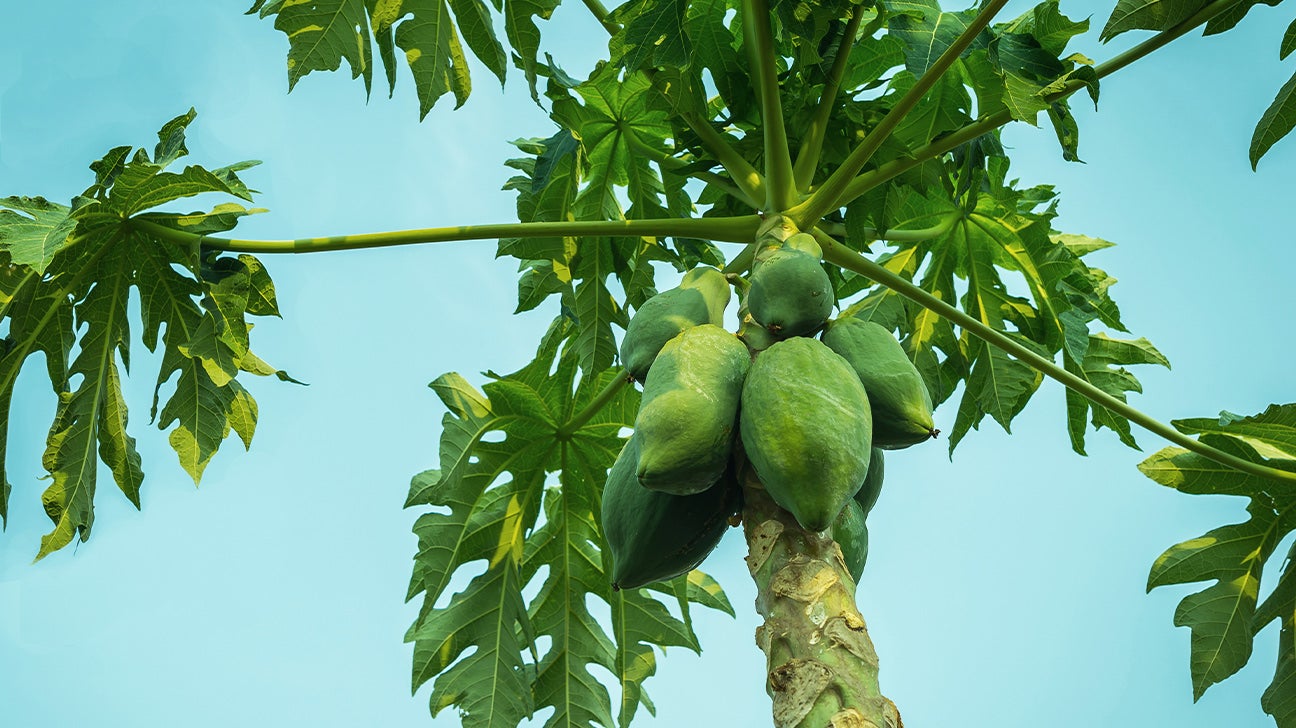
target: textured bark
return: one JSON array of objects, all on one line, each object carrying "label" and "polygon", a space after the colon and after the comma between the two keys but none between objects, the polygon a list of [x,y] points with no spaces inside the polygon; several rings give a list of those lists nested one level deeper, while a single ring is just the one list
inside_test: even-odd
[{"label": "textured bark", "polygon": [[878,678],[878,658],[854,599],[855,587],[838,546],[827,533],[806,532],[791,515],[773,502],[749,469],[744,480],[743,530],[749,546],[748,566],[758,589],[756,608],[766,621],[756,631],[756,642],[767,657],[767,691],[773,700],[773,717],[775,728],[903,728],[897,707],[880,693]]}]

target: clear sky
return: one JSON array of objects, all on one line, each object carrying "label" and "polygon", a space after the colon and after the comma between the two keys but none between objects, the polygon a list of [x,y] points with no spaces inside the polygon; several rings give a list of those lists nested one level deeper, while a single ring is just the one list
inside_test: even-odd
[{"label": "clear sky", "polygon": [[[528,360],[552,308],[515,317],[515,263],[493,258],[493,241],[264,259],[277,282],[283,320],[259,321],[252,348],[311,386],[251,381],[262,414],[251,453],[228,440],[197,491],[146,414],[156,362],[137,344],[127,399],[147,474],[139,513],[104,479],[91,541],[29,565],[48,523],[40,507],[39,456],[55,403],[35,366],[18,380],[8,451],[12,496],[9,528],[0,538],[0,723],[14,728],[310,725],[315,727],[458,725],[450,711],[430,722],[426,689],[409,695],[410,647],[401,641],[416,608],[402,603],[415,547],[412,513],[401,509],[410,475],[435,465],[442,406],[425,384],[452,369],[480,385],[482,370],[512,371]],[[1135,471],[1141,457],[1104,432],[1090,435],[1089,459],[1069,451],[1061,387],[1048,381],[1008,436],[992,424],[968,437],[951,463],[940,445],[913,448],[888,459],[888,481],[870,521],[872,553],[858,596],[880,655],[882,684],[910,727],[1270,726],[1257,701],[1272,675],[1277,635],[1273,624],[1260,635],[1251,665],[1192,705],[1186,630],[1172,627],[1175,603],[1194,586],[1143,593],[1148,567],[1163,548],[1244,516],[1241,499],[1189,497],[1159,487]],[[512,220],[508,140],[553,133],[514,72],[504,93],[479,66],[472,100],[455,114],[447,98],[419,125],[411,82],[403,75],[392,101],[378,88],[366,106],[362,86],[341,74],[309,76],[287,95],[284,35],[243,12],[247,1],[0,2],[0,195],[41,195],[65,202],[93,179],[86,166],[114,145],[152,146],[158,126],[193,106],[189,159],[208,166],[260,158],[266,164],[244,175],[270,213],[239,224],[242,237],[284,238]],[[1077,101],[1083,164],[1063,163],[1051,130],[1017,126],[1006,135],[1024,183],[1055,183],[1063,193],[1059,228],[1117,242],[1091,260],[1121,280],[1113,292],[1134,335],[1147,336],[1172,360],[1174,371],[1139,371],[1147,393],[1133,403],[1161,419],[1261,410],[1271,402],[1296,402],[1290,331],[1295,254],[1289,221],[1296,182],[1296,139],[1280,143],[1253,174],[1245,155],[1253,125],[1293,69],[1277,60],[1279,37],[1294,13],[1286,7],[1257,7],[1239,29],[1217,38],[1186,38],[1104,83],[1099,113]],[[741,536],[732,530],[704,566],[726,589],[740,616],[697,613],[703,656],[672,649],[648,686],[660,713],[642,725],[769,725],[769,708]],[[582,4],[569,1],[554,14],[546,47],[573,76],[585,73],[604,45]],[[1073,48],[1101,61],[1129,43],[1098,47],[1094,31]],[[1075,18],[1095,4],[1063,1],[1062,10]],[[940,409],[937,426],[951,426],[953,409]],[[1146,454],[1164,444],[1141,432]]]}]

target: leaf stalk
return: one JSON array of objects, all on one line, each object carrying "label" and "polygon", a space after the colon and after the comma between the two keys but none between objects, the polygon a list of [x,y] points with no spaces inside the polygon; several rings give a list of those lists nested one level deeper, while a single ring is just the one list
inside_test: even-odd
[{"label": "leaf stalk", "polygon": [[792,207],[798,200],[795,178],[782,110],[780,87],[775,61],[778,51],[774,41],[768,0],[746,0],[743,15],[743,36],[751,67],[755,70],[757,95],[760,104],[764,150],[766,195],[764,210],[768,212],[778,212]]},{"label": "leaf stalk", "polygon": [[762,219],[758,215],[710,218],[680,218],[513,223],[460,226],[288,240],[252,240],[224,238],[187,232],[136,217],[128,221],[135,227],[159,238],[186,244],[199,244],[208,249],[259,254],[328,252],[429,243],[512,238],[603,236],[649,237],[686,236],[725,242],[747,243],[753,240]]},{"label": "leaf stalk", "polygon": [[633,380],[626,369],[621,369],[616,377],[605,386],[594,399],[578,412],[574,414],[562,425],[555,431],[555,438],[561,441],[567,441],[596,414],[600,411],[619,394],[622,388]]}]

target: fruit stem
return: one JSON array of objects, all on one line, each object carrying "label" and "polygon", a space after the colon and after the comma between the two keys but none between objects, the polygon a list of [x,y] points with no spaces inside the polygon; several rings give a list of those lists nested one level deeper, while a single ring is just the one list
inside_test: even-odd
[{"label": "fruit stem", "polygon": [[130,226],[159,238],[186,244],[199,244],[205,248],[235,252],[262,253],[299,253],[326,252],[427,243],[510,238],[601,236],[656,237],[683,236],[730,242],[746,243],[753,240],[762,221],[758,215],[706,218],[679,218],[513,223],[460,226],[288,240],[251,240],[223,238],[186,232],[138,217],[129,219]]},{"label": "fruit stem", "polygon": [[1079,394],[1097,406],[1101,406],[1186,449],[1234,469],[1274,481],[1274,491],[1286,494],[1296,493],[1296,472],[1285,471],[1248,461],[1217,449],[1190,437],[1144,413],[1062,368],[1049,359],[1039,355],[996,330],[870,260],[866,259],[816,229],[815,235],[824,252],[824,260],[864,276],[960,326],[967,332],[1004,351]]},{"label": "fruit stem", "polygon": [[596,414],[600,411],[619,394],[622,388],[632,380],[628,372],[624,369],[620,369],[612,380],[583,408],[574,414],[562,425],[555,431],[555,438],[560,441],[567,441]]},{"label": "fruit stem", "polygon": [[823,728],[829,726],[867,726],[879,728],[898,728],[902,725],[895,705],[881,694],[878,679],[879,660],[855,601],[856,586],[850,576],[839,547],[826,532],[804,531],[789,513],[776,505],[749,470],[744,479],[743,530],[750,550],[746,562],[757,587],[756,608],[765,621],[756,631],[756,642],[767,658],[767,691],[772,698],[774,728]]}]

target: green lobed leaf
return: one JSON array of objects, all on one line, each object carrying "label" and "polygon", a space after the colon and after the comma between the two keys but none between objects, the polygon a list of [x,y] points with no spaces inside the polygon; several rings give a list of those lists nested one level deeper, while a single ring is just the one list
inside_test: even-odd
[{"label": "green lobed leaf", "polygon": [[1208,36],[1224,32],[1233,28],[1257,5],[1277,6],[1283,0],[1244,0],[1225,9],[1206,23],[1203,34]]},{"label": "green lobed leaf", "polygon": [[[1155,481],[1186,493],[1248,496],[1250,518],[1244,523],[1226,525],[1170,548],[1156,560],[1149,575],[1148,588],[1213,580],[1214,584],[1181,600],[1175,615],[1175,626],[1190,626],[1192,633],[1191,669],[1195,698],[1245,665],[1252,652],[1254,635],[1276,618],[1283,625],[1275,677],[1260,701],[1281,727],[1296,714],[1296,684],[1291,681],[1296,660],[1296,642],[1292,642],[1296,581],[1289,553],[1276,586],[1265,601],[1257,606],[1264,568],[1280,541],[1296,528],[1296,499],[1290,495],[1290,486],[1275,479],[1243,473],[1181,448],[1165,448],[1139,464],[1140,471]],[[1198,434],[1202,442],[1237,458],[1296,473],[1296,460],[1290,457],[1296,405],[1272,405],[1262,414],[1245,417],[1226,413],[1215,419],[1198,417],[1174,423],[1185,434]]]},{"label": "green lobed leaf", "polygon": [[621,26],[620,32],[612,38],[609,46],[612,61],[631,72],[646,68],[688,67],[692,56],[691,40],[684,29],[688,0],[636,0],[617,7],[611,14],[611,20]]},{"label": "green lobed leaf", "polygon": [[[196,115],[190,110],[163,125],[151,157],[144,149],[116,148],[91,166],[96,180],[70,207],[25,199],[20,209],[30,217],[6,210],[0,226],[18,223],[27,233],[7,240],[18,244],[0,248],[0,316],[8,323],[8,335],[0,355],[0,404],[6,412],[0,435],[8,430],[8,404],[17,375],[30,354],[43,353],[51,386],[59,401],[42,460],[51,481],[41,500],[55,528],[42,539],[37,559],[91,534],[99,462],[107,466],[120,490],[137,508],[144,473],[132,434],[120,377],[130,366],[130,296],[133,287],[140,295],[141,337],[148,349],[157,351],[161,330],[162,362],[155,389],[153,412],[157,413],[161,387],[179,371],[176,390],[162,409],[161,429],[177,424],[169,439],[194,481],[232,428],[248,445],[255,428],[256,404],[234,377],[241,371],[290,379],[249,352],[247,315],[279,315],[272,282],[264,268],[253,256],[199,258],[196,249],[134,221],[200,234],[228,230],[250,211],[235,203],[223,203],[208,213],[142,213],[150,208],[209,191],[245,198],[252,194],[236,174],[254,163],[243,163],[213,170],[191,165],[176,174],[166,168],[186,155],[185,131]],[[15,253],[37,267],[11,262]],[[5,498],[13,487],[0,475]],[[4,463],[4,441],[0,436],[0,473]],[[7,515],[7,502],[2,502],[0,518]]]},{"label": "green lobed leaf", "polygon": [[1254,131],[1249,150],[1249,158],[1253,168],[1256,169],[1260,160],[1272,146],[1287,135],[1296,125],[1296,73],[1282,86],[1274,100],[1261,117]]},{"label": "green lobed leaf", "polygon": [[1296,459],[1296,404],[1271,405],[1262,413],[1250,416],[1243,416],[1224,411],[1216,418],[1195,418],[1175,420],[1171,423],[1184,434],[1201,435],[1214,434],[1225,435],[1245,442],[1259,454],[1265,457]]},{"label": "green lobed leaf", "polygon": [[77,221],[71,217],[69,208],[49,202],[43,198],[9,197],[0,199],[0,251],[6,252],[11,265],[28,266],[37,273],[44,273],[57,253],[72,242],[72,233]]},{"label": "green lobed leaf", "polygon": [[1119,0],[1100,35],[1100,40],[1107,41],[1122,33],[1134,30],[1147,30],[1160,31],[1165,30],[1185,20],[1209,4],[1210,0]]},{"label": "green lobed leaf", "polygon": [[[408,596],[423,595],[423,606],[406,639],[415,643],[413,686],[433,682],[431,712],[457,706],[465,726],[512,725],[535,710],[555,709],[545,725],[613,725],[612,696],[588,669],[595,664],[615,673],[634,705],[620,709],[624,725],[642,699],[642,681],[648,677],[652,646],[683,645],[698,649],[686,622],[672,616],[645,591],[613,593],[603,566],[604,546],[597,519],[603,481],[623,442],[619,432],[633,423],[638,404],[638,392],[625,384],[569,436],[559,436],[558,430],[625,376],[618,369],[583,375],[577,385],[578,355],[569,335],[572,325],[560,317],[545,336],[534,361],[514,374],[496,378],[479,391],[457,374],[444,375],[431,384],[450,412],[444,417],[439,468],[414,477],[406,506],[433,506],[414,525],[420,542]],[[684,588],[686,600],[712,608],[727,609],[728,603],[710,579],[698,575]],[[609,634],[585,606],[590,594],[613,609],[613,631]],[[485,568],[444,606],[436,606],[456,576]],[[528,604],[521,591],[539,579],[538,591]],[[616,614],[633,612],[633,625],[619,623]],[[550,637],[544,653],[538,653],[537,639]]]},{"label": "green lobed leaf", "polygon": [[1191,627],[1192,632],[1190,664],[1195,701],[1210,687],[1237,672],[1250,658],[1253,640],[1252,619],[1255,613],[1263,567],[1280,540],[1296,526],[1292,509],[1277,511],[1253,501],[1248,521],[1215,529],[1198,538],[1171,547],[1156,559],[1149,575],[1148,590],[1161,586],[1212,580],[1216,583],[1183,599],[1176,610],[1174,625]]}]

